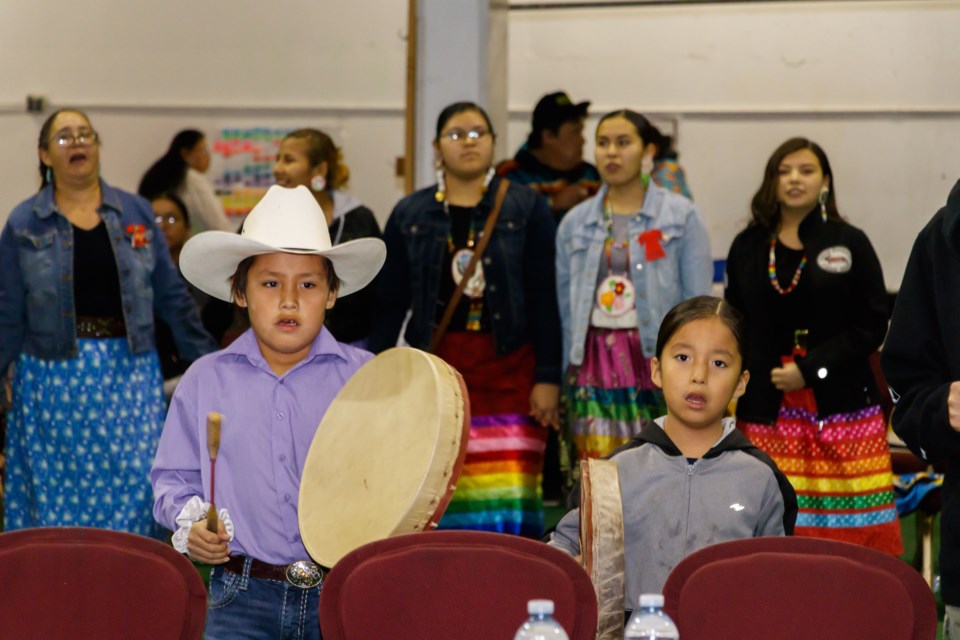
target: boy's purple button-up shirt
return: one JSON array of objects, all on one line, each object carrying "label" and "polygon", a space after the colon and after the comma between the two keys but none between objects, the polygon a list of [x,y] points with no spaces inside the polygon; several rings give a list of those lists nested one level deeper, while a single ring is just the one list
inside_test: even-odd
[{"label": "boy's purple button-up shirt", "polygon": [[191,496],[209,500],[210,466],[206,443],[206,415],[215,410],[223,415],[220,445],[216,465],[216,505],[228,510],[235,527],[235,538],[230,544],[232,553],[246,555],[268,563],[281,565],[309,558],[299,534],[298,497],[303,466],[315,432],[330,403],[349,378],[373,355],[366,351],[338,343],[325,327],[316,337],[305,359],[278,378],[263,358],[252,330],[247,331],[226,349],[198,359],[181,379],[170,407],[151,474],[155,500],[153,514],[159,523],[176,531],[175,518]]}]

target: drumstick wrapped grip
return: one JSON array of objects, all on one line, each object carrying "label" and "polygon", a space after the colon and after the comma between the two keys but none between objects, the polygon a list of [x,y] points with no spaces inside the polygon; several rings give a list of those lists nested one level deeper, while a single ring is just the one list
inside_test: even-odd
[{"label": "drumstick wrapped grip", "polygon": [[220,443],[221,423],[221,415],[217,412],[210,412],[207,416],[207,445],[211,467],[210,484],[211,482],[210,503],[207,515],[206,526],[207,530],[215,533],[218,529],[218,516],[215,504],[215,464],[218,453]]}]

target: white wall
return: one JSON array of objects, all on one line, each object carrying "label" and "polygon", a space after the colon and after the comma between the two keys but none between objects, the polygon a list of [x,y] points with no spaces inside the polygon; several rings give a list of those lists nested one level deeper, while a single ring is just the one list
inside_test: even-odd
[{"label": "white wall", "polygon": [[[575,100],[593,99],[593,115],[623,107],[677,119],[678,147],[695,199],[707,219],[715,257],[724,257],[731,241],[746,219],[748,203],[760,182],[765,161],[780,142],[796,134],[813,138],[825,148],[833,166],[841,212],[869,234],[883,263],[888,288],[897,289],[914,235],[943,202],[960,173],[960,52],[955,37],[960,31],[960,2],[914,0],[910,2],[812,2],[512,11],[510,29],[510,107],[529,109],[543,93],[563,86]],[[524,117],[511,122],[510,137],[517,146],[528,128]]]},{"label": "white wall", "polygon": [[[764,3],[538,11],[512,10],[509,14],[508,89],[510,116],[505,147],[514,150],[526,137],[530,109],[542,94],[563,87],[576,99],[592,99],[594,115],[625,106],[657,116],[675,117],[682,162],[710,227],[715,255],[721,258],[741,224],[769,153],[789,135],[806,135],[822,143],[833,161],[841,210],[873,238],[891,288],[897,287],[913,236],[940,205],[960,172],[960,50],[955,43],[960,27],[960,2],[943,0]],[[384,219],[403,191],[394,173],[394,159],[403,153],[406,3],[399,0],[282,0],[270,5],[250,0],[61,2],[38,0],[31,2],[0,2],[0,79],[0,224],[14,205],[36,189],[36,136],[43,118],[22,111],[26,94],[44,94],[52,104],[85,106],[105,140],[102,157],[104,178],[120,187],[134,189],[146,167],[161,153],[179,128],[320,126],[341,144],[352,173],[350,189]]]},{"label": "white wall", "polygon": [[402,192],[402,184],[394,175],[395,157],[403,155],[403,121],[406,3],[394,1],[281,0],[272,4],[247,0],[163,0],[100,0],[94,4],[38,0],[29,2],[0,2],[0,153],[0,224],[15,204],[37,189],[36,136],[45,117],[23,113],[26,94],[46,95],[51,106],[76,106],[86,109],[103,138],[102,176],[113,185],[134,191],[144,170],[165,151],[173,134],[183,127],[197,127],[211,135],[222,127],[286,127],[315,126],[328,131],[342,147],[352,174],[350,190],[384,219]]}]

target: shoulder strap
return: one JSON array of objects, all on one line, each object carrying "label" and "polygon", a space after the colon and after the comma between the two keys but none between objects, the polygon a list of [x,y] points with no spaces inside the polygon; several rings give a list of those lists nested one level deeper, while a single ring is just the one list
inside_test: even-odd
[{"label": "shoulder strap", "polygon": [[429,351],[433,353],[447,330],[467,284],[471,277],[475,268],[487,246],[500,213],[506,193],[510,183],[505,179],[501,179],[493,208],[486,221],[482,236],[475,247],[473,256],[464,271],[462,279],[448,302],[443,316],[432,336]]}]

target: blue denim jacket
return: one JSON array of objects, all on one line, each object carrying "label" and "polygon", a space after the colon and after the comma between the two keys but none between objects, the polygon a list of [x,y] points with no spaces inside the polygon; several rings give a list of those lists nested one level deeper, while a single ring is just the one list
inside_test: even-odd
[{"label": "blue denim jacket", "polygon": [[[651,183],[640,211],[629,220],[631,276],[636,292],[638,327],[645,358],[653,357],[660,323],[670,309],[684,299],[710,293],[713,267],[707,231],[696,206],[687,198]],[[603,218],[603,204],[608,188],[605,184],[597,194],[570,210],[559,226],[556,243],[557,287],[563,331],[564,369],[570,364],[582,365],[586,339],[607,231]],[[638,237],[650,229],[660,229],[665,257],[648,261]]]},{"label": "blue denim jacket", "polygon": [[[554,283],[554,253],[555,221],[544,199],[527,187],[510,184],[493,235],[482,259],[486,285],[484,300],[488,308],[494,342],[498,354],[510,353],[528,342],[533,344],[536,358],[536,382],[560,382],[560,327]],[[423,349],[428,348],[436,323],[441,270],[449,268],[444,258],[450,221],[441,204],[435,200],[436,185],[409,195],[396,205],[386,225],[384,239],[387,246],[387,257],[377,282],[380,311],[375,313],[368,348],[376,353],[395,345],[408,309],[411,313],[404,337],[411,346]],[[495,177],[477,209],[476,228],[483,228],[501,180]]]},{"label": "blue denim jacket", "polygon": [[[52,187],[48,186],[19,204],[12,212],[0,236],[0,371],[4,370],[22,351],[43,359],[58,360],[75,357],[78,353],[75,322],[73,268],[73,234],[70,222],[58,212]],[[146,352],[154,347],[153,311],[172,328],[177,348],[184,358],[192,360],[216,349],[217,345],[202,327],[196,307],[170,257],[164,237],[156,227],[150,205],[143,199],[113,188],[101,181],[102,203],[98,211],[106,227],[117,263],[123,312],[129,346],[133,353]],[[129,225],[142,225],[145,229],[146,244],[133,248]]]}]

